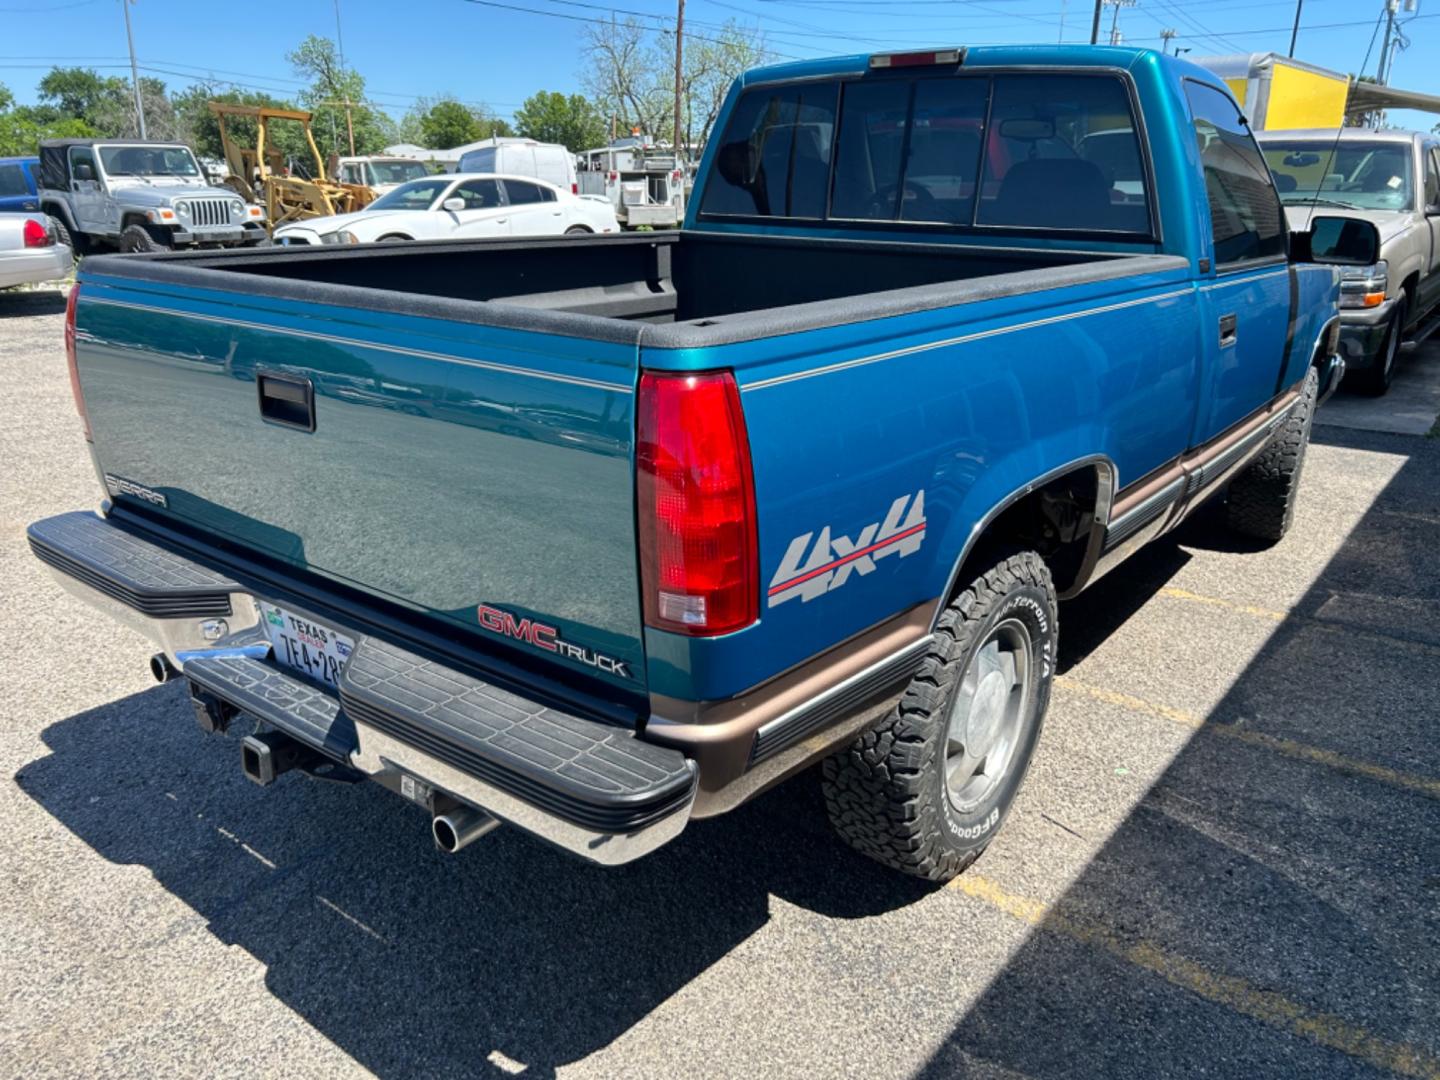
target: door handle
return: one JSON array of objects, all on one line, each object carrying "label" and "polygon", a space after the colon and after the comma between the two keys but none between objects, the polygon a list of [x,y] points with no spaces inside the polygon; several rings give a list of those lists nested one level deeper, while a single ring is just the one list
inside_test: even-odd
[{"label": "door handle", "polygon": [[499,218],[495,220],[497,224],[504,224],[508,222],[508,218]]},{"label": "door handle", "polygon": [[1237,317],[1234,313],[1221,316],[1219,320],[1219,346],[1224,349],[1237,343]]},{"label": "door handle", "polygon": [[310,432],[316,429],[313,382],[308,378],[272,373],[257,372],[256,376],[260,413],[265,422]]}]

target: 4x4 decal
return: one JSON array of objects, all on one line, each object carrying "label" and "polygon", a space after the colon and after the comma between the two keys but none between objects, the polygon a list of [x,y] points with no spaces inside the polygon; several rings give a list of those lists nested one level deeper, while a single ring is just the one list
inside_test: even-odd
[{"label": "4x4 decal", "polygon": [[865,526],[853,540],[849,536],[833,535],[830,525],[823,527],[819,533],[807,532],[792,540],[767,590],[768,606],[774,607],[796,597],[807,602],[845,584],[853,573],[865,576],[876,569],[876,561],[890,555],[908,556],[919,549],[925,538],[924,489],[912,494],[905,494],[894,500],[881,521]]}]

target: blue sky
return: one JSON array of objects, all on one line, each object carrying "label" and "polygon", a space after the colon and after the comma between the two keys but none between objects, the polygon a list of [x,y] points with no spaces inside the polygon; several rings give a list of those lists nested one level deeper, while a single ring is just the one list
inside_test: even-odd
[{"label": "blue sky", "polygon": [[[398,117],[416,97],[449,93],[507,116],[536,89],[578,91],[585,20],[607,17],[608,12],[674,15],[673,0],[588,0],[339,0],[345,59],[364,74],[373,97]],[[808,57],[892,47],[1010,42],[1089,41],[1092,0],[687,0],[687,27],[699,35],[732,18],[761,29],[773,51],[785,57]],[[204,74],[284,95],[299,86],[283,55],[309,33],[336,36],[335,0],[237,4],[203,0],[136,0],[131,9],[142,72],[181,86]],[[34,85],[53,62],[128,74],[121,0],[0,0],[0,78],[22,103],[34,101]],[[1119,12],[1126,43],[1159,47],[1161,29],[1174,28],[1179,35],[1171,47],[1192,48],[1192,56],[1287,49],[1296,0],[1140,0]],[[1382,0],[1305,0],[1297,57],[1325,66],[1355,72],[1370,49],[1368,73],[1374,74],[1380,51],[1379,37],[1370,45]],[[1396,55],[1392,85],[1440,95],[1440,0],[1422,0],[1418,17],[1405,29],[1412,45]],[[1429,128],[1440,118],[1398,113],[1391,122]]]}]

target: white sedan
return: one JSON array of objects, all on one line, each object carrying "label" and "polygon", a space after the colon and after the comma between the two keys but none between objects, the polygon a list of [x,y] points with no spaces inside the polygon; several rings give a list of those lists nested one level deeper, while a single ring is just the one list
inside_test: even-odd
[{"label": "white sedan", "polygon": [[44,282],[64,278],[74,269],[71,248],[59,242],[50,220],[44,214],[14,213],[0,213],[0,289],[18,285]]},{"label": "white sedan", "polygon": [[554,185],[528,177],[487,174],[460,174],[428,177],[404,183],[358,212],[303,220],[276,229],[273,239],[279,245],[308,245],[426,239],[507,237],[619,232],[619,226],[609,201],[599,197],[577,196]]}]

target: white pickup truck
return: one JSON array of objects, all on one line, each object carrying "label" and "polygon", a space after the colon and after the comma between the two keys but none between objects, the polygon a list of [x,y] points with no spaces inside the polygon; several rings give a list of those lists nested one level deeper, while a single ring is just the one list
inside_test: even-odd
[{"label": "white pickup truck", "polygon": [[1304,231],[1312,214],[1342,212],[1375,223],[1381,238],[1380,258],[1373,266],[1349,270],[1342,285],[1340,345],[1351,379],[1361,390],[1380,396],[1390,387],[1401,344],[1407,336],[1422,337],[1435,327],[1428,319],[1440,304],[1440,135],[1417,132],[1346,128],[1256,133],[1273,175],[1293,231]]}]

